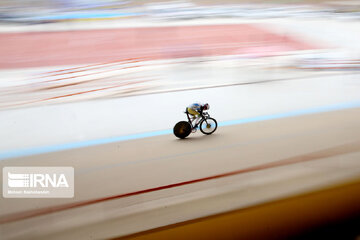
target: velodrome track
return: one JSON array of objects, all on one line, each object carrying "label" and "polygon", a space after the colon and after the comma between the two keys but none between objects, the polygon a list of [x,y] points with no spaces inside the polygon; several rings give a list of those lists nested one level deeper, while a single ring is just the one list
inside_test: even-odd
[{"label": "velodrome track", "polygon": [[[212,89],[148,95],[144,96],[5,110],[0,112],[3,122],[1,128],[4,141],[1,145],[0,166],[73,166],[75,170],[75,199],[0,199],[0,235],[5,239],[63,239],[79,239],[120,237],[147,230],[234,210],[244,210],[261,204],[359,180],[360,173],[359,159],[360,151],[360,116],[357,74],[333,74],[324,77],[245,85]],[[214,135],[207,136],[197,133],[185,140],[177,140],[169,130],[176,121],[183,119],[181,109],[195,98],[209,101],[212,107],[211,114],[222,124]],[[359,214],[357,194],[342,198],[341,205],[352,205],[353,215]],[[100,141],[90,144],[92,139],[103,139],[104,135],[112,140],[107,143]],[[72,145],[67,142],[81,140],[87,144]],[[131,108],[137,104],[142,105],[142,110]],[[21,67],[30,66],[31,57]],[[110,138],[124,134],[125,138]],[[143,118],[136,118],[140,110]],[[6,67],[14,67],[15,61]],[[234,102],[239,104],[232,108]]]},{"label": "velodrome track", "polygon": [[226,211],[253,206],[257,204],[327,187],[359,178],[360,171],[359,159],[360,155],[360,108],[350,109],[283,118],[238,125],[221,127],[214,135],[204,136],[197,134],[185,140],[176,140],[172,134],[109,144],[1,161],[1,166],[20,166],[24,165],[39,166],[75,166],[75,187],[76,191],[74,199],[1,199],[1,234],[6,238],[20,237],[26,235],[28,239],[72,237],[79,239],[91,236],[97,238],[116,237]]}]

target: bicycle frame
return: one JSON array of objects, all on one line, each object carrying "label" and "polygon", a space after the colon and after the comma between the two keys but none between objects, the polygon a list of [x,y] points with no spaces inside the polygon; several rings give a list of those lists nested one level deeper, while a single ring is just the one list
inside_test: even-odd
[{"label": "bicycle frame", "polygon": [[189,115],[189,113],[186,108],[185,114],[186,113],[188,120],[188,121],[190,124],[192,129],[193,129],[198,126],[199,123],[203,120],[205,120],[209,117],[211,116],[206,112],[202,112],[201,117],[202,119],[199,120],[195,125],[194,127],[193,123],[193,119],[192,121]]}]

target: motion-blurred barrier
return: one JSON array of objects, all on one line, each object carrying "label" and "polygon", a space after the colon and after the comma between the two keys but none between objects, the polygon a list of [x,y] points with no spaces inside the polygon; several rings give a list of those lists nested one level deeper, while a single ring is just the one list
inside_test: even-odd
[{"label": "motion-blurred barrier", "polygon": [[[27,106],[33,104],[51,103],[59,101],[64,102],[105,97],[120,95],[124,95],[146,89],[151,88],[151,82],[154,77],[143,69],[146,64],[144,62],[147,58],[134,58],[130,59],[125,59],[103,63],[93,64],[76,67],[68,68],[40,73],[26,79],[13,82],[14,86],[2,87],[4,93],[0,94],[0,98],[5,100],[0,104],[0,108],[7,108]],[[137,71],[137,68],[142,68],[144,71]]]},{"label": "motion-blurred barrier", "polygon": [[185,239],[287,239],[307,232],[323,226],[335,224],[354,217],[360,217],[360,178],[358,180],[341,185],[334,186],[323,190],[276,201],[257,206],[221,214],[193,220],[156,229],[116,239],[122,240],[129,239],[137,240]]}]

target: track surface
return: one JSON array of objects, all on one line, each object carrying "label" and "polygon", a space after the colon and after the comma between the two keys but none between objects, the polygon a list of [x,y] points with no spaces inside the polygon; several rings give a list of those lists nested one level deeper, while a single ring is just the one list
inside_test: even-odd
[{"label": "track surface", "polygon": [[[262,188],[255,202],[260,202],[331,184],[335,181],[342,181],[356,177],[360,172],[359,160],[360,154],[360,109],[351,109],[341,111],[245,124],[219,128],[215,135],[207,136],[196,134],[185,140],[178,140],[172,135],[109,144],[93,147],[0,161],[1,166],[75,166],[75,199],[1,199],[1,230],[5,236],[20,233],[29,233],[32,221],[46,221],[59,214],[67,227],[73,221],[68,218],[76,213],[76,225],[79,226],[91,219],[96,222],[104,221],[97,211],[94,216],[87,208],[94,209],[103,208],[102,212],[109,218],[108,211],[114,203],[121,212],[113,213],[113,217],[120,217],[128,214],[132,207],[136,207],[137,211],[153,209],[157,199],[164,199],[169,206],[189,201],[189,196],[196,193],[196,198],[206,198],[213,195],[242,191],[249,192],[236,197],[236,201],[222,208],[228,209],[251,205],[251,192],[256,192],[257,186],[271,186],[271,190]],[[167,214],[158,217],[154,224],[160,224],[162,217],[173,223],[205,214],[195,207],[189,216],[185,212],[183,216]],[[64,227],[61,223],[49,223],[43,234],[58,231]],[[132,223],[130,229],[144,230],[153,224],[140,224]],[[118,229],[117,234],[131,233],[126,222],[125,229]],[[13,226],[23,230],[16,233],[9,231]],[[73,231],[79,237],[84,236],[82,231]],[[209,211],[217,212],[225,209],[217,208]],[[40,237],[35,233],[28,237]],[[44,227],[35,224],[39,229]]]}]

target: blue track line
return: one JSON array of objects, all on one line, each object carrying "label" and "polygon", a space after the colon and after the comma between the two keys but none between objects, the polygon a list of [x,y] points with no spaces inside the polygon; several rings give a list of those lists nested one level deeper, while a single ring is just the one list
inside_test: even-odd
[{"label": "blue track line", "polygon": [[[122,136],[99,139],[89,140],[85,141],[54,145],[38,147],[1,152],[0,155],[0,160],[4,160],[14,158],[47,153],[73,149],[93,146],[117,142],[139,139],[158,136],[172,134],[172,129],[150,132]],[[292,111],[281,113],[253,117],[236,120],[227,121],[219,123],[219,126],[227,126],[262,121],[276,119],[299,116],[304,115],[318,113],[327,112],[360,107],[360,102],[350,102],[344,103],[336,104],[313,108]]]}]

